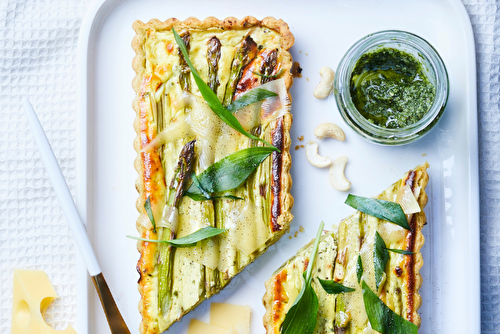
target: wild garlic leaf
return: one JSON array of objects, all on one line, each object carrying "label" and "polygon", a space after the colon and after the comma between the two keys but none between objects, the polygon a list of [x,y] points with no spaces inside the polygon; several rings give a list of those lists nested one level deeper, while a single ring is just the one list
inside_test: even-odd
[{"label": "wild garlic leaf", "polygon": [[[200,183],[198,177],[193,173],[191,176],[192,182],[193,180],[193,185],[199,190],[201,194],[199,197],[204,199],[207,200],[211,198],[210,194],[206,191]],[[193,199],[197,200],[190,196],[190,194],[189,192],[185,194],[187,195]],[[198,195],[193,193],[192,195]],[[198,200],[202,200],[203,199],[198,199]]]},{"label": "wild garlic leaf", "polygon": [[393,311],[369,288],[367,284],[363,280],[362,285],[362,290],[365,309],[371,326],[374,330],[383,334],[418,334],[418,327],[400,316]]},{"label": "wild garlic leaf", "polygon": [[266,141],[247,132],[232,113],[225,108],[217,96],[207,84],[203,80],[191,62],[190,58],[183,40],[177,33],[173,27],[172,31],[177,44],[183,56],[191,71],[191,72],[201,94],[208,105],[220,119],[233,129],[248,137],[248,138],[260,141],[270,146],[273,146]]},{"label": "wild garlic leaf", "polygon": [[346,293],[355,291],[355,289],[353,288],[347,287],[333,280],[327,280],[319,279],[318,277],[318,280],[325,291],[329,294],[333,294]]},{"label": "wild garlic leaf", "polygon": [[363,273],[363,267],[361,255],[358,255],[357,263],[356,268],[356,270],[358,282],[359,284],[361,281],[361,280]]},{"label": "wild garlic leaf", "polygon": [[311,254],[306,274],[306,281],[311,284],[312,278],[312,269],[313,269],[319,245],[324,226],[324,222],[322,221],[318,229],[314,245]]},{"label": "wild garlic leaf", "polygon": [[[197,176],[198,183],[193,182],[185,194],[189,196],[200,195],[204,196],[208,199],[212,193],[218,193],[236,188],[246,180],[250,174],[277,148],[271,147],[252,147],[240,150],[227,156],[210,166],[203,172]],[[208,196],[203,193],[209,194]]]},{"label": "wild garlic leaf", "polygon": [[218,199],[222,199],[239,200],[243,200],[244,198],[239,197],[232,195],[220,195],[214,196],[210,195],[209,197],[204,197],[206,196],[190,193],[186,193],[185,195],[196,201],[201,201]]},{"label": "wild garlic leaf", "polygon": [[227,229],[214,228],[214,227],[209,226],[198,230],[184,237],[177,239],[172,239],[167,241],[171,246],[178,247],[188,247],[195,246],[197,242],[214,237],[215,236],[223,233],[227,231]]},{"label": "wild garlic leaf", "polygon": [[153,230],[155,234],[156,232],[156,225],[154,217],[151,206],[150,196],[149,195],[144,204],[144,207],[149,218],[153,226]]},{"label": "wild garlic leaf", "polygon": [[165,243],[171,246],[180,248],[185,247],[191,247],[196,245],[200,241],[211,238],[227,231],[227,229],[220,229],[209,226],[198,230],[184,237],[176,239],[166,240],[158,240],[148,239],[131,236],[126,236],[129,238],[148,242],[159,243]]},{"label": "wild garlic leaf", "polygon": [[396,224],[408,230],[411,230],[406,217],[400,205],[400,204],[388,201],[376,199],[357,196],[349,194],[345,202],[345,203],[359,211],[360,211],[377,218],[383,219]]},{"label": "wild garlic leaf", "polygon": [[411,255],[415,254],[414,252],[405,250],[397,249],[395,249],[385,248],[389,251],[400,254],[405,255]]},{"label": "wild garlic leaf", "polygon": [[374,256],[373,255],[376,286],[378,289],[382,281],[386,266],[390,256],[386,248],[385,242],[378,232],[375,233]]},{"label": "wild garlic leaf", "polygon": [[311,284],[312,278],[312,271],[324,226],[324,222],[321,222],[309,260],[307,271],[303,275],[304,279],[301,290],[286,315],[281,328],[281,334],[295,334],[299,333],[304,334],[313,334],[316,323],[319,304],[317,296]]},{"label": "wild garlic leaf", "polygon": [[281,334],[296,334],[298,333],[309,334],[313,333],[316,325],[317,318],[317,314],[319,306],[318,298],[310,282],[309,283],[304,280],[301,290],[294,303],[287,313],[284,321],[282,325]]},{"label": "wild garlic leaf", "polygon": [[265,89],[259,88],[254,89],[250,90],[246,93],[230,104],[225,108],[232,113],[254,103],[259,102],[267,98],[272,97],[278,96],[278,94]]}]

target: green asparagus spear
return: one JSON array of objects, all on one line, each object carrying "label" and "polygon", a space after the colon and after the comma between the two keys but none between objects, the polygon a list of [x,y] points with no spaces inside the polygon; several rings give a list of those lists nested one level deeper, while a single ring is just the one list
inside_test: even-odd
[{"label": "green asparagus spear", "polygon": [[277,55],[277,51],[274,49],[266,55],[261,65],[259,73],[263,74],[263,76],[261,76],[261,84],[264,84],[272,80],[273,80],[272,74],[273,76],[274,72],[277,67],[278,61]]},{"label": "green asparagus spear", "polygon": [[[207,85],[217,94],[218,86],[219,88],[218,72],[219,61],[221,56],[221,41],[214,35],[208,42],[207,54],[208,72],[208,78]],[[219,286],[219,272],[217,268],[213,269],[206,266],[205,269],[205,297],[208,298],[214,294]],[[215,220],[214,203],[211,201],[204,201],[200,203],[202,216],[202,220],[210,222],[211,226],[215,228]],[[207,240],[206,243],[213,243],[215,240]]]},{"label": "green asparagus spear", "polygon": [[[184,187],[193,167],[194,155],[194,149],[195,139],[185,145],[182,149],[179,156],[179,160],[174,172],[174,176],[169,186],[168,203],[171,207],[178,208],[180,201],[183,197]],[[172,284],[172,271],[175,248],[167,245],[159,245],[159,307],[161,312],[164,313],[170,308]],[[170,240],[175,238],[175,231],[171,231],[169,228],[161,228],[161,240]]]},{"label": "green asparagus spear", "polygon": [[232,63],[229,81],[227,85],[223,102],[225,106],[229,105],[232,101],[237,85],[241,75],[241,71],[252,59],[256,57],[258,50],[257,45],[253,39],[249,35],[248,34],[236,48],[235,55]]},{"label": "green asparagus spear", "polygon": [[[219,286],[219,272],[217,268],[213,269],[205,265],[205,296],[207,299],[214,294]],[[211,226],[215,228],[215,222],[214,203],[211,201],[204,201],[200,203],[203,216],[203,220],[210,222]],[[205,241],[205,243],[214,243],[214,240],[210,239]]]},{"label": "green asparagus spear", "polygon": [[207,56],[208,66],[208,85],[217,95],[217,90],[219,85],[218,74],[218,70],[219,62],[221,55],[221,43],[219,39],[214,35],[208,42]]},{"label": "green asparagus spear", "polygon": [[[181,88],[184,90],[190,91],[190,69],[183,56],[180,49],[179,50],[179,61],[181,68],[179,79]],[[187,51],[189,52],[190,48],[190,34],[189,32],[185,32],[180,35],[186,46]]]},{"label": "green asparagus spear", "polygon": [[169,195],[168,204],[174,207],[178,207],[184,193],[184,186],[189,178],[192,170],[193,165],[194,153],[194,147],[196,140],[192,140],[185,145],[181,151],[179,156],[179,160],[172,179],[169,188]]},{"label": "green asparagus spear", "polygon": [[335,317],[335,333],[346,333],[350,332],[349,326],[348,325],[348,321],[346,321],[346,317],[341,315],[345,314],[346,310],[346,306],[344,301],[344,297],[343,295],[339,295],[336,300]]},{"label": "green asparagus spear", "polygon": [[[157,133],[161,133],[163,129],[164,125],[164,119],[163,106],[165,102],[165,94],[162,94],[160,100],[161,101],[156,102],[156,110],[157,118],[156,116],[157,128]],[[164,162],[163,161],[163,151],[164,145],[163,145],[159,148],[158,153],[159,151],[160,161]]]}]

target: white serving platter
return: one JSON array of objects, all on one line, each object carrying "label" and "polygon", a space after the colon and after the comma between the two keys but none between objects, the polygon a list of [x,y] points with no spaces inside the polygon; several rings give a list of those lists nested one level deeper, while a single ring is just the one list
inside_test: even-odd
[{"label": "white serving platter", "polygon": [[[134,20],[198,17],[214,16],[220,18],[251,15],[261,19],[266,16],[280,17],[288,23],[296,41],[290,52],[303,69],[302,78],[296,79],[292,88],[294,124],[291,131],[293,194],[295,201],[291,231],[242,273],[220,294],[205,302],[170,329],[167,333],[186,333],[190,319],[196,318],[207,321],[211,301],[250,305],[252,309],[252,334],[262,333],[264,281],[285,261],[314,236],[321,219],[330,227],[353,211],[343,203],[347,194],[335,191],[328,182],[327,170],[316,169],[307,162],[304,149],[292,149],[313,139],[313,129],[323,121],[336,122],[345,130],[346,142],[326,141],[320,143],[320,153],[333,157],[347,155],[349,160],[345,175],[352,181],[351,193],[368,196],[377,194],[413,167],[426,161],[430,163],[429,203],[426,209],[429,224],[423,230],[426,240],[422,251],[424,259],[420,333],[480,333],[479,218],[477,121],[475,50],[472,29],[466,12],[459,0],[314,1],[273,2],[257,0],[247,3],[236,1],[142,1],[98,0],[91,7],[82,25],[79,43],[78,76],[79,111],[76,200],[81,214],[85,221],[104,274],[131,331],[136,334],[139,323],[136,263],[139,255],[135,247],[136,242],[124,236],[135,234],[136,200],[133,140],[136,135],[132,126],[135,115],[131,105],[134,95],[131,85],[134,74],[131,64],[134,53],[130,46],[134,33],[131,27]],[[365,142],[342,121],[333,97],[319,101],[311,95],[319,79],[318,70],[325,65],[335,69],[343,55],[352,44],[367,34],[386,29],[406,30],[425,38],[438,50],[448,69],[451,89],[447,109],[437,126],[424,138],[405,147],[382,147]],[[110,333],[104,315],[82,264],[79,265],[77,333]],[[304,226],[304,232],[294,233]]]}]

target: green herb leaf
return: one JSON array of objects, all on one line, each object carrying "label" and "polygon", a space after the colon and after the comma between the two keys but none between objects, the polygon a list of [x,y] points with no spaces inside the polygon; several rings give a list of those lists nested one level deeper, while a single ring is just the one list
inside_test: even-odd
[{"label": "green herb leaf", "polygon": [[156,225],[154,217],[151,206],[150,198],[149,195],[144,204],[144,207],[149,218],[153,226],[153,230],[155,234],[156,232]]},{"label": "green herb leaf", "polygon": [[378,289],[382,281],[386,266],[390,256],[386,248],[385,242],[377,231],[375,235],[374,254],[373,258],[374,262],[375,275],[376,285],[377,289]]},{"label": "green herb leaf", "polygon": [[358,255],[356,270],[358,282],[359,284],[361,281],[361,280],[363,273],[363,267],[361,255]]},{"label": "green herb leaf", "polygon": [[195,195],[203,195],[203,191],[209,194],[226,191],[236,188],[245,181],[254,170],[259,166],[261,162],[265,160],[269,154],[277,149],[273,147],[252,147],[240,150],[227,156],[210,166],[203,172],[197,176],[198,184],[193,183],[187,190],[186,195],[190,196]]},{"label": "green herb leaf", "polygon": [[180,248],[185,247],[191,247],[196,245],[200,241],[211,238],[227,231],[227,229],[220,229],[209,226],[198,230],[184,237],[176,239],[166,240],[158,240],[148,239],[131,236],[126,236],[132,239],[150,242],[159,243],[165,243],[171,246]]},{"label": "green herb leaf", "polygon": [[355,289],[348,287],[345,286],[333,280],[323,280],[318,278],[318,280],[325,291],[329,294],[333,294],[346,293],[355,291]]},{"label": "green herb leaf", "polygon": [[[193,180],[193,185],[197,187],[201,193],[201,196],[197,196],[201,198],[202,197],[205,199],[210,199],[211,197],[209,193],[203,188],[198,179],[196,175],[193,173],[191,176],[192,182]],[[190,193],[187,193],[188,196],[194,199],[194,198],[190,196]],[[191,194],[193,195],[197,195],[198,194]],[[200,200],[202,199],[197,199]]]},{"label": "green herb leaf", "polygon": [[243,198],[232,195],[227,195],[209,196],[208,198],[203,195],[201,195],[190,193],[186,193],[185,195],[196,201],[200,201],[218,199],[224,199],[239,200],[243,200]]},{"label": "green herb leaf", "polygon": [[281,334],[295,334],[299,333],[304,334],[313,334],[316,323],[319,304],[317,296],[311,284],[312,278],[312,270],[323,230],[324,222],[321,222],[310,257],[307,271],[303,274],[304,280],[301,290],[295,300],[293,304],[288,311],[283,322],[281,330]]},{"label": "green herb leaf", "polygon": [[177,33],[173,27],[172,31],[177,44],[186,62],[191,70],[191,72],[201,94],[208,105],[220,119],[233,129],[248,137],[248,138],[260,141],[272,147],[268,142],[253,135],[244,130],[242,126],[233,114],[226,109],[220,101],[217,96],[203,80],[191,62],[185,45],[183,40]]},{"label": "green herb leaf", "polygon": [[249,91],[227,106],[227,110],[232,113],[249,105],[254,103],[259,102],[267,98],[272,97],[278,96],[278,94],[265,89],[260,88],[256,88]]},{"label": "green herb leaf", "polygon": [[253,74],[263,77],[268,78],[276,78],[278,77],[283,73],[284,69],[281,69],[277,74],[273,75],[267,75],[256,72],[254,72],[252,71]]},{"label": "green herb leaf", "polygon": [[371,326],[374,330],[383,334],[418,334],[418,327],[400,316],[393,311],[386,305],[379,298],[368,286],[363,280],[362,285],[362,290],[365,309]]},{"label": "green herb leaf", "polygon": [[281,334],[294,334],[298,333],[309,334],[313,333],[316,325],[317,318],[317,314],[319,306],[318,298],[310,282],[308,283],[304,280],[302,287],[294,303],[290,308],[287,313],[281,328]]},{"label": "green herb leaf", "polygon": [[354,208],[369,215],[394,223],[408,230],[411,230],[406,217],[401,207],[398,203],[382,200],[357,196],[349,194],[345,202],[345,203]]},{"label": "green herb leaf", "polygon": [[386,250],[396,253],[406,255],[412,255],[416,253],[409,251],[405,250],[395,249],[386,248]]},{"label": "green herb leaf", "polygon": [[306,281],[310,284],[312,279],[312,271],[316,257],[317,252],[319,245],[324,226],[323,220],[320,224],[312,251],[309,261],[307,271],[306,278],[305,276]]},{"label": "green herb leaf", "polygon": [[222,229],[216,228],[209,226],[207,226],[188,235],[184,237],[177,239],[168,240],[169,244],[175,247],[190,247],[196,245],[196,243],[202,240],[211,238],[227,231],[227,229]]}]

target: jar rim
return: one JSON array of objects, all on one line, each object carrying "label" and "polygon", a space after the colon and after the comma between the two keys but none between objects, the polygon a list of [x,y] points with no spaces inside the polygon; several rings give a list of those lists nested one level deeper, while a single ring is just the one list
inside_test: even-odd
[{"label": "jar rim", "polygon": [[[345,121],[359,134],[366,139],[381,144],[401,145],[411,142],[427,133],[440,118],[446,106],[449,92],[448,74],[443,61],[433,46],[424,39],[412,33],[398,30],[386,30],[366,35],[351,46],[339,63],[335,78],[335,95],[338,108]],[[403,128],[389,129],[374,124],[367,120],[355,107],[350,94],[350,77],[356,63],[362,55],[383,47],[390,47],[420,56],[422,65],[431,75],[431,80],[435,86],[436,91],[432,106],[419,121]]]}]

